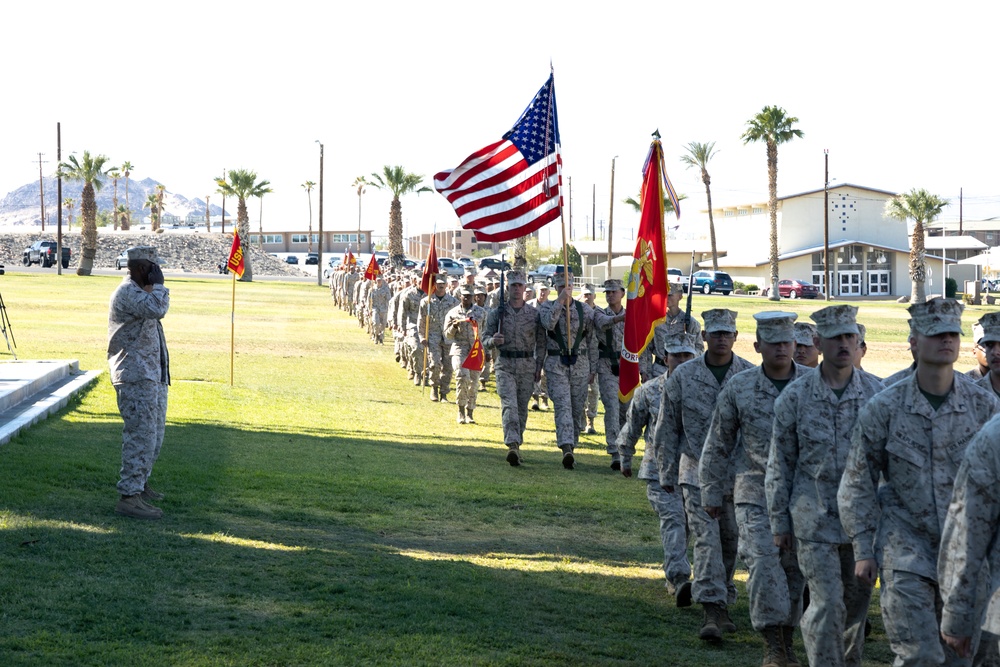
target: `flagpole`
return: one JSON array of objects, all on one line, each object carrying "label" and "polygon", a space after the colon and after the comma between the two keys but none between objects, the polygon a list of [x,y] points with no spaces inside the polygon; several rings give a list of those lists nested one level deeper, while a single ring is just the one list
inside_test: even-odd
[{"label": "flagpole", "polygon": [[232,296],[231,319],[231,358],[230,381],[231,388],[234,383],[234,351],[235,345],[234,341],[235,327],[235,295],[236,275],[236,271],[231,271],[233,277],[232,282]]},{"label": "flagpole", "polygon": [[[566,318],[567,322],[566,333],[566,349],[570,350],[572,346],[570,334],[571,321],[570,308],[570,303],[572,300],[573,285],[569,278],[568,263],[568,253],[566,239],[566,231],[565,216],[560,209],[560,216],[562,228],[562,237],[564,264],[563,263],[564,273],[563,271],[564,281],[570,281],[569,283],[571,298],[570,302],[566,302]],[[560,293],[558,298],[562,298]]]}]

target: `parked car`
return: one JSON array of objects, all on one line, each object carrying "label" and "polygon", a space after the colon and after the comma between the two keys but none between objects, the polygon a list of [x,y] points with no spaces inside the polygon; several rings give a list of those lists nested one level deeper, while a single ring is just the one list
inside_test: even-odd
[{"label": "parked car", "polygon": [[127,250],[122,252],[119,256],[115,258],[115,266],[116,270],[120,270],[127,267],[128,258]]},{"label": "parked car", "polygon": [[478,268],[480,272],[491,270],[500,271],[507,271],[511,270],[511,266],[509,262],[494,258],[481,258],[478,264]]},{"label": "parked car", "polygon": [[439,271],[448,275],[449,276],[461,277],[464,273],[464,266],[456,260],[446,257],[440,257],[438,260]]},{"label": "parked car", "polygon": [[528,276],[527,276],[529,283],[541,282],[547,285],[552,285],[552,278],[555,274],[559,265],[553,264],[545,264],[538,267],[535,271],[529,272]]},{"label": "parked car", "polygon": [[695,273],[691,279],[691,289],[699,290],[705,294],[710,294],[713,292],[720,292],[724,295],[729,295],[734,288],[732,279],[727,273],[719,271],[703,270]]},{"label": "parked car", "polygon": [[460,263],[465,267],[475,267],[475,263],[473,259],[467,257],[463,257],[456,260]]},{"label": "parked car", "polygon": [[792,280],[786,279],[784,280],[779,280],[778,289],[780,297],[794,299],[800,297],[813,299],[818,297],[820,288],[816,285],[804,280]]},{"label": "parked car", "polygon": [[308,265],[318,265],[319,259],[318,253],[312,252],[307,254],[304,264]]},{"label": "parked car", "polygon": [[680,269],[672,268],[668,268],[668,282],[676,282],[681,284],[684,293],[688,292],[690,284],[690,277],[683,275]]},{"label": "parked car", "polygon": [[294,255],[287,255],[284,261],[288,264],[293,264],[297,265],[299,262],[298,257]]}]

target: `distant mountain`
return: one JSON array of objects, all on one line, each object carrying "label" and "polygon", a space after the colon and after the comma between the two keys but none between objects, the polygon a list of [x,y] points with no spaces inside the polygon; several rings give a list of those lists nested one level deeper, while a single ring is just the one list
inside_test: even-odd
[{"label": "distant mountain", "polygon": [[[40,224],[39,185],[37,181],[25,185],[7,194],[0,202],[0,226],[35,226]],[[201,198],[189,199],[179,194],[166,190],[164,194],[164,224],[168,223],[173,215],[183,222],[190,214],[199,221],[204,221],[205,203]],[[158,182],[150,178],[140,180],[129,179],[129,206],[134,224],[138,224],[149,213],[143,206],[149,194],[154,194]],[[43,187],[46,212],[46,223],[56,224],[57,180],[54,176],[43,179]],[[63,200],[70,198],[75,199],[74,222],[79,221],[83,182],[68,182],[64,180],[62,187]],[[101,190],[95,193],[98,211],[112,211],[114,194],[113,182],[109,179]],[[118,204],[125,205],[125,179],[118,180]],[[221,216],[222,208],[215,204],[210,204],[210,216]],[[65,222],[67,213],[64,208],[63,216]]]}]

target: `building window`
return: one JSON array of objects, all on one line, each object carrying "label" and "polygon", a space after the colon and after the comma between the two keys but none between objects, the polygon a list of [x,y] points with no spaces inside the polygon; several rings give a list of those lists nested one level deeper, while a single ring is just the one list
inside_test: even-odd
[{"label": "building window", "polygon": [[454,247],[457,250],[461,250],[462,246],[462,244],[460,243],[456,243],[455,242]]},{"label": "building window", "polygon": [[731,210],[726,210],[724,213],[724,217],[735,217],[735,211]]},{"label": "building window", "polygon": [[753,214],[762,214],[764,211],[764,209],[760,207],[754,207],[753,210]]},{"label": "building window", "polygon": [[308,243],[308,238],[306,234],[293,234],[291,241],[293,243]]}]

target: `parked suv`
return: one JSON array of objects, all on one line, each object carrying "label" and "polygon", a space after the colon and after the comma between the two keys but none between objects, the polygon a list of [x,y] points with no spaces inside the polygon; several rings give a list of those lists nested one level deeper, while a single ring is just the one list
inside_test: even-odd
[{"label": "parked suv", "polygon": [[305,265],[318,265],[319,259],[318,253],[311,252],[306,255],[305,261]]},{"label": "parked suv", "polygon": [[691,282],[691,289],[699,290],[706,294],[710,294],[715,291],[720,292],[724,295],[729,295],[734,288],[732,279],[727,273],[719,271],[704,270],[696,272],[692,277]]},{"label": "parked suv", "polygon": [[[25,266],[29,266],[34,263],[39,263],[43,268],[48,268],[56,264],[57,250],[57,241],[37,241],[23,251],[22,261]],[[62,268],[68,268],[70,262],[71,254],[70,248],[64,244],[62,251]]]},{"label": "parked suv", "polygon": [[529,283],[541,282],[547,285],[552,285],[552,278],[555,274],[559,265],[553,264],[545,264],[538,267],[535,271],[531,272],[527,276]]}]

